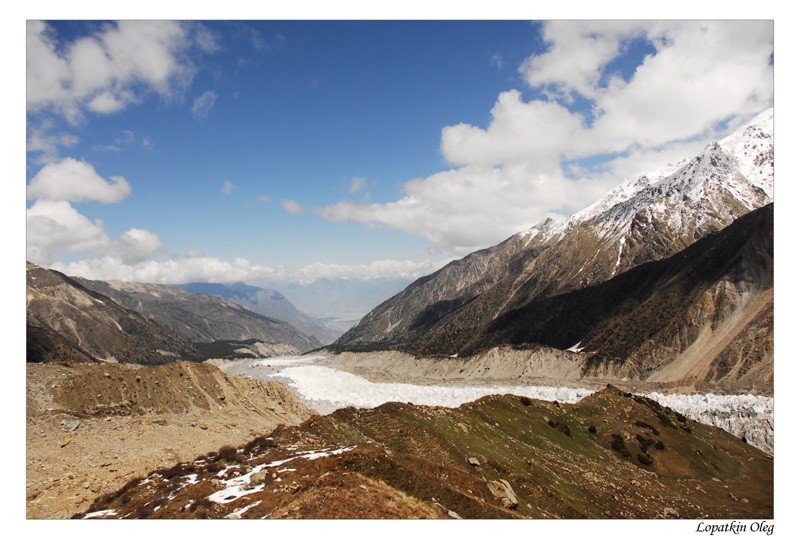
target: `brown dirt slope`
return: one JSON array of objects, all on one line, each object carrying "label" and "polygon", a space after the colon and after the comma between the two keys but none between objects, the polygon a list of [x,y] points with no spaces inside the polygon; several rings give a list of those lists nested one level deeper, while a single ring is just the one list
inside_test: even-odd
[{"label": "brown dirt slope", "polygon": [[122,364],[27,364],[26,477],[27,518],[66,518],[89,505],[98,494],[117,489],[131,479],[160,467],[173,465],[230,444],[237,445],[270,431],[280,424],[298,423],[315,414],[304,406],[281,384],[227,376],[214,366],[187,362],[177,362],[161,366],[145,367]]},{"label": "brown dirt slope", "polygon": [[268,437],[260,437],[237,449],[228,449],[157,471],[101,497],[76,518],[474,518],[773,518],[773,458],[719,429],[698,424],[652,401],[609,387],[572,406],[508,395],[487,397],[455,409],[388,403],[372,410],[343,409],[327,416],[315,417],[299,426],[279,428]]}]

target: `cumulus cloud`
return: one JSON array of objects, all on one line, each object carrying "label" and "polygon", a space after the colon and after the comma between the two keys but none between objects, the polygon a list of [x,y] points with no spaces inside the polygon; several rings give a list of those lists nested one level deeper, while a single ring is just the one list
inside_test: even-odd
[{"label": "cumulus cloud", "polygon": [[112,240],[109,236],[102,221],[98,219],[92,221],[75,209],[67,200],[37,200],[26,212],[26,255],[28,260],[41,265],[51,266],[65,253],[100,255],[121,264],[133,265],[149,259],[165,251],[164,247],[157,235],[147,230],[132,228]]},{"label": "cumulus cloud", "polygon": [[67,43],[60,42],[54,29],[43,21],[27,21],[27,62],[26,98],[28,112],[50,110],[62,115],[71,122],[79,121],[86,110],[102,114],[112,113],[140,100],[145,92],[153,91],[164,97],[170,97],[184,90],[194,75],[195,69],[188,55],[193,48],[208,51],[216,47],[213,36],[198,23],[182,23],[171,21],[121,21],[114,24],[106,24],[95,34]]},{"label": "cumulus cloud", "polygon": [[293,281],[305,285],[312,283],[319,279],[353,279],[366,280],[380,278],[414,279],[437,270],[450,261],[436,261],[426,260],[419,262],[407,260],[390,260],[376,260],[368,264],[350,265],[323,263],[319,262],[305,266],[289,277]]},{"label": "cumulus cloud", "polygon": [[405,196],[398,201],[387,203],[361,204],[346,200],[314,210],[318,215],[335,222],[356,221],[369,226],[390,227],[425,237],[438,247],[437,251],[451,251],[462,254],[480,247],[492,245],[534,223],[536,215],[549,215],[554,208],[570,213],[581,209],[612,188],[613,181],[572,180],[565,178],[556,165],[551,170],[539,170],[526,163],[512,166],[488,167],[473,165],[439,173],[424,179],[411,180],[404,185]]},{"label": "cumulus cloud", "polygon": [[135,264],[149,259],[164,252],[165,248],[158,236],[151,232],[146,230],[135,228],[131,228],[112,242],[111,249],[115,255],[126,264]]},{"label": "cumulus cloud", "polygon": [[285,282],[309,284],[321,278],[369,279],[378,278],[415,278],[431,272],[443,266],[445,261],[433,262],[428,260],[420,262],[405,260],[382,260],[360,265],[349,265],[322,263],[314,263],[294,271],[281,267],[271,267],[252,263],[242,258],[229,261],[207,256],[199,252],[189,252],[183,256],[177,256],[165,261],[149,259],[131,263],[120,257],[111,255],[68,263],[55,263],[51,267],[70,275],[99,280],[118,280],[165,284],[180,284],[200,281],[221,283],[248,282]]},{"label": "cumulus cloud", "polygon": [[131,193],[131,188],[125,179],[120,176],[112,176],[108,181],[101,177],[89,163],[71,158],[66,158],[59,161],[46,164],[31,180],[28,186],[27,193],[28,199],[49,200],[58,200],[76,202],[91,200],[103,203],[119,203]]},{"label": "cumulus cloud", "polygon": [[109,247],[110,240],[100,219],[93,222],[78,212],[66,201],[41,200],[34,203],[26,212],[26,227],[27,234],[26,249],[27,259],[38,264],[48,265],[54,262],[62,252],[99,252]]},{"label": "cumulus cloud", "polygon": [[[772,70],[773,26],[770,21],[669,22],[561,21],[542,25],[546,50],[527,59],[519,70],[536,97],[527,99],[517,89],[500,93],[486,127],[464,124],[443,127],[440,151],[454,169],[406,182],[401,199],[387,203],[355,203],[346,199],[315,210],[318,215],[335,222],[352,221],[402,230],[429,238],[437,250],[464,253],[497,242],[550,216],[566,217],[588,205],[633,174],[651,171],[675,160],[689,156],[705,144],[722,137],[721,125],[734,129],[773,104]],[[638,61],[631,72],[623,75],[611,68],[614,61]],[[581,167],[580,159],[603,156],[607,162],[603,167]],[[634,58],[631,45],[638,40],[648,44],[641,58]]]},{"label": "cumulus cloud", "polygon": [[203,119],[207,118],[210,111],[216,102],[217,96],[216,92],[210,90],[205,92],[194,100],[191,112],[196,119]]}]

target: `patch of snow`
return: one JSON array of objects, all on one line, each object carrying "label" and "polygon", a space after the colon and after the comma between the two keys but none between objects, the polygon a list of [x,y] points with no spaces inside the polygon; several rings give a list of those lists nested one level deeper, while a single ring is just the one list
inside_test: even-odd
[{"label": "patch of snow", "polygon": [[241,497],[259,492],[264,489],[265,485],[262,484],[252,488],[249,488],[249,480],[246,482],[239,482],[231,484],[224,489],[213,494],[208,497],[209,500],[216,503],[223,504],[229,503],[238,499]]},{"label": "patch of snow", "polygon": [[343,453],[353,450],[356,446],[351,446],[332,450],[326,449],[302,452],[292,457],[264,464],[257,467],[258,471],[264,468],[272,468],[277,467],[300,458],[309,460],[313,460]]},{"label": "patch of snow", "polygon": [[581,341],[580,341],[574,345],[566,350],[566,351],[576,353],[576,354],[581,352],[582,351],[584,347],[579,347]]},{"label": "patch of snow", "polygon": [[83,518],[84,519],[104,518],[109,517],[117,516],[116,510],[111,509],[97,511],[86,514]]}]

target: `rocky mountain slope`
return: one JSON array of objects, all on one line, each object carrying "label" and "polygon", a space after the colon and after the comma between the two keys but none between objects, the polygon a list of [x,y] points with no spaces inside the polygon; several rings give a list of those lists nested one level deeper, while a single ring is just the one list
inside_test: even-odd
[{"label": "rocky mountain slope", "polygon": [[249,310],[265,316],[287,322],[302,333],[315,338],[322,344],[330,344],[343,333],[330,329],[309,315],[299,310],[284,296],[276,290],[251,286],[240,282],[232,284],[200,283],[193,283],[175,286],[192,293],[203,294],[220,297],[235,303]]},{"label": "rocky mountain slope", "polygon": [[642,264],[603,283],[531,302],[500,316],[465,345],[471,351],[483,350],[502,344],[542,344],[559,348],[574,347],[584,355],[584,375],[636,378],[699,388],[735,389],[740,386],[758,388],[762,393],[771,389],[773,382],[773,208],[771,204],[744,216],[722,230],[706,236],[678,254],[659,261]]},{"label": "rocky mountain slope", "polygon": [[134,479],[118,490],[104,494],[74,518],[618,518],[685,518],[768,519],[773,517],[773,458],[719,429],[699,424],[650,400],[609,387],[571,406],[514,396],[490,396],[452,410],[391,402],[372,410],[343,409],[327,416],[316,416],[299,426],[280,428],[237,449],[231,447]]},{"label": "rocky mountain slope", "polygon": [[189,292],[185,290],[166,285],[113,281],[94,281],[76,278],[85,287],[109,297],[122,306],[138,313],[197,343],[213,343],[221,341],[248,341],[252,343],[261,342],[268,345],[275,345],[279,353],[300,353],[322,346],[316,338],[302,334],[289,323],[261,315],[223,298]]},{"label": "rocky mountain slope", "polygon": [[226,375],[214,366],[187,362],[176,362],[147,368],[123,364],[28,363],[26,378],[26,498],[27,518],[66,518],[88,507],[93,499],[104,492],[116,490],[132,479],[185,460],[191,460],[229,444],[238,445],[270,432],[278,425],[296,424],[314,415],[282,384]]},{"label": "rocky mountain slope", "polygon": [[[637,177],[563,223],[547,220],[489,249],[476,252],[408,286],[404,291],[380,305],[330,347],[334,350],[374,350],[397,349],[428,355],[449,355],[475,352],[487,342],[494,344],[512,343],[514,339],[541,340],[536,334],[548,333],[546,344],[565,349],[584,343],[585,331],[570,328],[576,312],[564,307],[559,318],[552,315],[528,337],[503,332],[513,317],[531,320],[531,313],[548,300],[559,301],[561,296],[596,287],[638,266],[675,256],[698,240],[731,224],[734,220],[772,201],[773,162],[772,117],[771,109],[734,134],[705,148],[698,156]],[[724,354],[719,363],[740,363],[748,345],[748,331],[771,331],[771,299],[764,295],[749,320],[742,318],[744,332],[739,343],[712,339],[724,348],[715,348],[715,355]],[[593,351],[601,354],[594,370],[608,369],[604,356],[618,356],[623,347],[644,343],[642,334],[634,343],[626,340],[630,333],[613,332],[618,341],[604,340],[616,351],[600,353],[600,334],[595,334]],[[716,290],[729,314],[734,303],[749,300],[748,290],[734,288]],[[696,326],[685,329],[678,353],[695,344],[701,346],[700,332]],[[645,328],[656,333],[672,323],[672,331],[681,330],[679,318],[656,319],[651,315],[646,321],[665,323]],[[605,294],[603,299],[622,302],[634,279],[617,280],[617,299]],[[652,363],[642,363],[635,374],[653,374]],[[759,359],[768,350],[763,343],[756,344]],[[713,374],[718,381],[727,374],[720,370]],[[695,285],[688,273],[683,285]],[[714,329],[722,320],[719,316],[710,323]],[[655,361],[669,361],[666,354]],[[592,314],[605,314],[602,308]],[[766,282],[761,289],[772,288]],[[764,270],[771,272],[771,262]]]},{"label": "rocky mountain slope", "polygon": [[196,353],[195,347],[186,339],[135,312],[128,310],[107,297],[88,288],[59,272],[45,269],[28,262],[26,284],[27,360],[31,362],[60,360],[91,361],[114,361],[147,364],[165,363],[180,358],[188,358]]}]

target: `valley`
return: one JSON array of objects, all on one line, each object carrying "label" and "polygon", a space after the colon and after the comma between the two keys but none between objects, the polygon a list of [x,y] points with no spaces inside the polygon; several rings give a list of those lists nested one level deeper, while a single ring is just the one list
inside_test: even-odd
[{"label": "valley", "polygon": [[[171,285],[75,277],[28,262],[26,266],[26,462],[27,518],[772,518],[774,501],[774,235],[772,109],[693,157],[632,178],[563,223],[548,218],[494,246],[474,252],[397,290],[398,279],[340,286],[327,281],[288,291],[303,302],[300,310],[277,290],[247,285],[200,282]],[[305,311],[344,321],[369,302],[379,304],[341,334]]]},{"label": "valley", "polygon": [[773,453],[774,435],[774,403],[772,397],[750,394],[729,395],[683,390],[676,394],[666,385],[625,380],[579,379],[566,380],[559,375],[544,376],[539,364],[525,352],[507,350],[502,354],[494,353],[467,359],[426,359],[395,352],[361,354],[289,356],[257,360],[214,361],[225,373],[268,381],[284,382],[304,403],[324,415],[345,407],[374,408],[382,404],[395,401],[423,405],[454,408],[487,395],[513,394],[533,399],[563,403],[576,403],[586,397],[607,387],[609,382],[622,390],[643,395],[700,422],[718,427],[768,453]]}]

